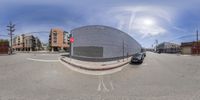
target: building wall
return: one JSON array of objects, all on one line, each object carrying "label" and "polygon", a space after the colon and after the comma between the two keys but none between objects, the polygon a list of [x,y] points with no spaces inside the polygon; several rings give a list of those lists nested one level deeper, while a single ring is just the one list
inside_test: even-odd
[{"label": "building wall", "polygon": [[23,47],[27,48],[35,46],[34,45],[35,38],[31,35],[32,36],[25,36],[24,40],[24,44],[25,46]]},{"label": "building wall", "polygon": [[0,40],[0,54],[8,54],[9,48],[9,42],[6,40]]},{"label": "building wall", "polygon": [[88,26],[77,28],[72,30],[71,33],[74,38],[74,42],[72,45],[71,51],[72,56],[76,57],[91,58],[101,58],[99,59],[106,58],[114,58],[121,57],[134,54],[134,53],[142,51],[141,50],[141,45],[134,39],[127,34],[121,31],[110,27],[97,25],[91,25],[93,26]]},{"label": "building wall", "polygon": [[200,54],[200,41],[197,42],[195,41],[191,42],[185,42],[181,43],[181,46],[182,54]]},{"label": "building wall", "polygon": [[22,33],[22,35],[14,37],[13,40],[13,49],[16,50],[22,50],[24,47],[24,35]]},{"label": "building wall", "polygon": [[13,40],[13,49],[16,51],[28,51],[37,50],[41,50],[37,48],[41,47],[41,43],[39,39],[40,38],[36,38],[32,35],[26,35],[22,34],[22,35],[14,37]]},{"label": "building wall", "polygon": [[164,42],[160,44],[156,47],[156,51],[162,53],[179,53],[180,51],[180,45],[173,43],[168,42]]},{"label": "building wall", "polygon": [[38,37],[36,37],[35,40],[35,50],[42,50],[42,44]]},{"label": "building wall", "polygon": [[187,47],[182,47],[181,49],[181,53],[184,54],[191,54],[192,52],[191,51],[191,47],[189,46],[185,46]]},{"label": "building wall", "polygon": [[[50,37],[49,42],[50,46],[52,49],[55,48],[63,49],[64,48],[68,48],[69,47],[67,39],[63,39],[68,37],[67,36],[67,34],[65,38],[64,35],[65,34],[63,30],[56,28],[52,29],[51,28],[50,35],[49,39]],[[56,35],[57,36],[54,35],[55,33]],[[55,41],[57,42],[54,42]]]}]

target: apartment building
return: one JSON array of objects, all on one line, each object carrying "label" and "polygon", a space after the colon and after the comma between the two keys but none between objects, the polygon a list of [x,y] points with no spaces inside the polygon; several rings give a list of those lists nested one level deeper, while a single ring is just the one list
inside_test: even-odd
[{"label": "apartment building", "polygon": [[43,50],[42,44],[39,38],[37,37],[35,37],[35,49],[36,51],[41,50]]},{"label": "apartment building", "polygon": [[17,36],[13,38],[13,50],[18,51],[37,51],[42,49],[41,41],[40,41],[38,37],[34,37],[33,35],[27,35],[23,34],[18,36]]},{"label": "apartment building", "polygon": [[24,39],[24,47],[25,51],[35,51],[35,46],[36,48],[35,41],[35,37],[32,35],[28,36],[25,36]]},{"label": "apartment building", "polygon": [[16,36],[13,38],[13,50],[18,51],[24,51],[24,34]]},{"label": "apartment building", "polygon": [[68,32],[66,32],[61,29],[57,28],[52,28],[54,29],[51,29],[49,37],[49,42],[50,50],[53,51],[67,50],[69,47],[67,39]]}]

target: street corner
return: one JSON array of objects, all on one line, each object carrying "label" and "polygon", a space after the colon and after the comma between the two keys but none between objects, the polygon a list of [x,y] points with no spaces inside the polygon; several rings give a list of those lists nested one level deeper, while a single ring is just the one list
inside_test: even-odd
[{"label": "street corner", "polygon": [[65,57],[64,58],[63,56],[59,58],[59,61],[67,67],[72,70],[83,74],[96,75],[102,75],[111,74],[121,71],[125,66],[125,65],[129,64],[130,60],[130,58],[123,61],[121,58],[121,60],[117,60],[104,62],[98,62],[86,61],[78,60],[73,58]]},{"label": "street corner", "polygon": [[59,62],[59,58],[58,60],[59,56],[59,54],[44,54],[46,53],[42,54],[32,53],[29,55],[30,56],[26,58],[26,60],[33,61],[41,62],[45,62],[50,63]]}]

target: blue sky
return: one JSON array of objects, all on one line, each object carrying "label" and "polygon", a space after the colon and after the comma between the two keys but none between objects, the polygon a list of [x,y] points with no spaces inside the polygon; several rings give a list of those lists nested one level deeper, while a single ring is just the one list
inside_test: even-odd
[{"label": "blue sky", "polygon": [[[142,46],[146,47],[150,47],[154,44],[156,39],[160,43],[165,41],[178,43],[188,41],[195,41],[195,33],[197,29],[200,29],[199,22],[200,24],[200,1],[196,0],[189,0],[185,1],[179,0],[142,0],[98,0],[100,1],[92,0],[1,0],[0,3],[0,38],[8,38],[2,35],[7,35],[6,26],[10,21],[16,24],[16,30],[14,33],[15,35],[19,34],[26,33],[41,31],[50,31],[50,29],[54,27],[61,28],[69,32],[71,29],[86,25],[102,25],[111,26],[121,30],[127,33],[139,42]],[[38,36],[43,42],[48,42],[48,33],[39,33],[34,35]]]}]

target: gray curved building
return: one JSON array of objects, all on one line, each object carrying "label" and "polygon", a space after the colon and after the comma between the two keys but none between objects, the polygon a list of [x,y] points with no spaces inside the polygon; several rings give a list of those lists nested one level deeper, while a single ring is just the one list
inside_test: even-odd
[{"label": "gray curved building", "polygon": [[111,60],[118,59],[124,57],[126,57],[132,55],[137,52],[140,52],[141,50],[141,45],[134,39],[126,33],[114,28],[106,26],[98,25],[88,25],[90,26],[86,26],[78,28],[71,30],[72,37],[74,37],[74,43],[71,44],[71,56],[75,58],[82,58],[86,60],[95,60],[99,61],[104,60]]}]

